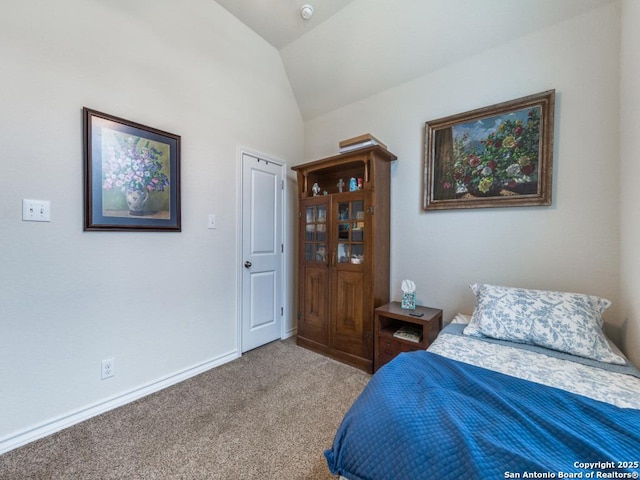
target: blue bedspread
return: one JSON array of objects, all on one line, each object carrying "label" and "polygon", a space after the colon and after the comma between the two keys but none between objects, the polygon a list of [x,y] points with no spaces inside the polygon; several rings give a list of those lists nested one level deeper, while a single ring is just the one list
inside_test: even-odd
[{"label": "blue bedspread", "polygon": [[[439,480],[525,478],[588,478],[589,471],[601,475],[590,478],[638,478],[640,455],[640,411],[621,408],[567,392],[452,360],[426,351],[403,353],[377,372],[346,415],[336,434],[333,447],[325,452],[330,471],[353,480],[386,480],[435,479]],[[631,475],[607,477],[613,473]]]}]

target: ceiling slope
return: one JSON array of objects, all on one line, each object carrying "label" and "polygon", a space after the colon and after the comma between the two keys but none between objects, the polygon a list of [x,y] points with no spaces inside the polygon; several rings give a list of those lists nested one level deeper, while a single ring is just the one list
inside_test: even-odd
[{"label": "ceiling slope", "polygon": [[[266,2],[262,0],[217,0],[221,5],[236,4],[236,16],[248,25],[255,24],[255,18],[250,21],[247,9],[252,8],[251,16],[261,18],[262,35],[279,50],[303,118],[307,120],[440,69],[447,65],[593,9],[618,0],[469,0],[351,0],[347,1],[321,0],[316,1],[284,0],[280,2]],[[314,17],[309,25],[297,26],[291,24],[304,22],[299,15],[299,4],[310,3],[316,7],[316,15],[324,2],[330,3],[331,13],[328,17]],[[294,9],[294,13],[285,13],[285,7]],[[292,22],[288,15],[296,17]]]}]

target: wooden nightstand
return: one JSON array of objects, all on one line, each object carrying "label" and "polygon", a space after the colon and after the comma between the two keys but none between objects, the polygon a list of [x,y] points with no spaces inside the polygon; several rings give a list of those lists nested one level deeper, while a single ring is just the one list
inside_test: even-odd
[{"label": "wooden nightstand", "polygon": [[[374,328],[374,372],[402,352],[418,350],[425,350],[437,336],[442,328],[442,310],[417,305],[415,310],[402,309],[400,302],[392,302],[375,309]],[[416,342],[394,337],[394,333],[403,326],[414,326],[422,331],[422,341]],[[422,316],[414,316],[410,313],[422,314]]]}]

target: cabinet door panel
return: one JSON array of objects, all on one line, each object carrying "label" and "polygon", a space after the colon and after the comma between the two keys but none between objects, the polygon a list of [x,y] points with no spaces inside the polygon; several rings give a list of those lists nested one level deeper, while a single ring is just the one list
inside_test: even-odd
[{"label": "cabinet door panel", "polygon": [[303,291],[301,297],[301,302],[302,318],[299,319],[298,330],[299,335],[325,345],[328,343],[328,297],[329,293],[328,274],[328,270],[324,267],[307,266],[304,270],[303,285]]},{"label": "cabinet door panel", "polygon": [[362,272],[352,271],[335,270],[333,274],[332,299],[331,346],[354,355],[370,358],[372,350],[371,317],[365,310],[364,287],[364,276]]},{"label": "cabinet door panel", "polygon": [[336,228],[336,236],[334,243],[336,249],[335,260],[337,264],[355,264],[360,265],[367,260],[365,253],[365,207],[364,192],[359,192],[346,195],[338,196],[338,200],[334,202],[333,209],[335,216],[334,220]]},{"label": "cabinet door panel", "polygon": [[300,243],[299,296],[298,335],[308,340],[324,345],[328,345],[329,329],[329,298],[330,292],[328,259],[328,221],[329,199],[325,197],[319,197],[302,200],[300,207]]}]

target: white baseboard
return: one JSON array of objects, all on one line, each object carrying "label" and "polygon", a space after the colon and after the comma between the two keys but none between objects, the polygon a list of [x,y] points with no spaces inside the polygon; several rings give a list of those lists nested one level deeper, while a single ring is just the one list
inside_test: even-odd
[{"label": "white baseboard", "polygon": [[294,328],[286,331],[285,332],[281,339],[284,340],[291,337],[296,335],[297,333],[297,328]]},{"label": "white baseboard", "polygon": [[239,351],[234,351],[203,363],[126,392],[77,410],[69,414],[49,420],[37,425],[0,439],[0,455],[39,439],[106,412],[178,383],[240,357]]}]

